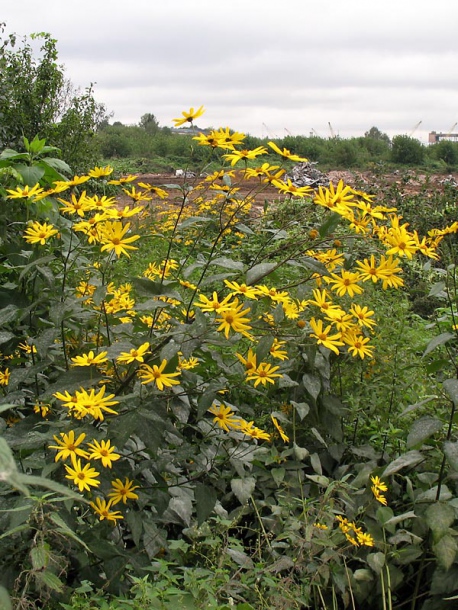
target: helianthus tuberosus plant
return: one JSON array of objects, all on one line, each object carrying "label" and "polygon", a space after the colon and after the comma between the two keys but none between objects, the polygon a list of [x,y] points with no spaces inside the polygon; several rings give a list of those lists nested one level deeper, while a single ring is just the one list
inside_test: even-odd
[{"label": "helianthus tuberosus plant", "polygon": [[[95,167],[82,176],[52,178],[34,184],[10,183],[0,187],[1,198],[14,210],[16,238],[2,244],[2,355],[0,375],[4,437],[10,448],[7,459],[16,460],[23,472],[43,477],[57,497],[39,494],[40,520],[32,540],[28,537],[29,489],[16,487],[14,477],[5,474],[3,519],[11,535],[0,538],[0,560],[5,582],[15,597],[40,596],[42,589],[63,593],[70,574],[77,584],[86,581],[115,593],[122,593],[158,559],[188,545],[185,559],[207,569],[217,564],[200,552],[214,524],[232,529],[235,535],[218,539],[219,564],[231,575],[218,594],[221,602],[233,597],[252,602],[261,598],[244,589],[239,568],[256,563],[277,574],[283,591],[300,595],[301,604],[312,606],[320,600],[370,599],[373,586],[398,586],[402,562],[383,568],[405,544],[397,524],[409,525],[415,514],[397,518],[390,507],[388,478],[405,467],[389,465],[383,474],[375,453],[361,452],[366,461],[353,471],[345,462],[346,396],[334,394],[334,371],[340,367],[368,372],[377,353],[377,294],[402,288],[402,264],[416,256],[435,261],[440,240],[458,230],[452,225],[424,238],[408,227],[390,206],[341,182],[317,189],[297,189],[283,173],[283,161],[304,160],[270,142],[279,164],[261,163],[268,148],[244,149],[244,135],[223,129],[196,136],[197,144],[225,151],[222,170],[176,189],[137,181],[134,176],[114,177],[110,167]],[[254,195],[273,183],[280,198],[300,197],[305,227],[291,221],[278,228],[274,215],[253,213]],[[129,206],[101,193],[108,185],[131,199]],[[176,125],[191,122],[204,113],[202,107],[185,112]],[[38,571],[37,548],[49,548],[48,557]],[[248,180],[253,192],[241,198],[238,187]],[[24,511],[23,528],[15,529],[17,511]],[[416,535],[408,530],[409,544],[415,554]],[[71,495],[62,503],[62,485]],[[388,462],[396,456],[381,455],[382,463]]]}]

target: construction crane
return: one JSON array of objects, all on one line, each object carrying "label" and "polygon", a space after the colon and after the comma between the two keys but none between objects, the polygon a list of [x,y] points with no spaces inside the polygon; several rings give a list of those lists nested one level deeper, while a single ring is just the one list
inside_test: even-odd
[{"label": "construction crane", "polygon": [[409,135],[409,137],[412,137],[413,135],[421,124],[422,123],[421,119],[413,128]]},{"label": "construction crane", "polygon": [[455,122],[449,129],[446,133],[448,134],[446,135],[450,135],[454,132],[453,131],[458,124],[458,122]]},{"label": "construction crane", "polygon": [[332,126],[330,122],[328,122],[329,129],[330,129],[331,136],[334,140],[336,137],[336,135]]},{"label": "construction crane", "polygon": [[288,135],[292,137],[294,137],[292,133],[285,127],[284,130],[286,133]]},{"label": "construction crane", "polygon": [[278,139],[278,136],[270,131],[270,130],[267,125],[263,122],[262,125],[266,132],[268,137],[270,138],[274,138]]}]

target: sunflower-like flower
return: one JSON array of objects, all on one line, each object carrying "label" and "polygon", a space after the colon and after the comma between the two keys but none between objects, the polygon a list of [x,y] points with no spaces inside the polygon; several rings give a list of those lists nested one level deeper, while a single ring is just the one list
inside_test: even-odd
[{"label": "sunflower-like flower", "polygon": [[28,227],[25,232],[23,237],[27,243],[45,245],[47,240],[54,235],[58,234],[58,230],[54,228],[52,224],[45,223],[41,223],[37,221],[33,221]]},{"label": "sunflower-like flower", "polygon": [[67,472],[66,478],[72,480],[78,487],[80,491],[90,491],[92,486],[97,488],[100,484],[100,480],[98,480],[100,473],[95,470],[89,463],[82,467],[81,460],[72,456],[72,467],[65,465]]},{"label": "sunflower-like flower", "polygon": [[214,415],[213,422],[228,433],[230,429],[236,430],[240,429],[241,422],[241,418],[235,416],[231,408],[222,403],[218,405],[214,404],[207,410]]},{"label": "sunflower-like flower", "polygon": [[126,477],[124,484],[120,479],[116,479],[111,482],[112,487],[112,491],[108,494],[108,497],[112,498],[112,503],[113,505],[117,504],[122,501],[125,505],[128,499],[134,500],[138,499],[138,495],[133,491],[139,488],[139,486],[134,484],[134,482],[130,480]]},{"label": "sunflower-like flower", "polygon": [[175,124],[175,127],[178,127],[188,122],[191,123],[197,118],[198,118],[204,114],[205,110],[203,106],[201,106],[197,109],[195,111],[193,106],[187,111],[182,111],[183,118],[178,118],[172,119]]},{"label": "sunflower-like flower", "polygon": [[58,444],[54,445],[49,445],[49,448],[59,450],[55,457],[55,461],[64,460],[78,456],[88,459],[89,455],[88,452],[79,447],[86,437],[86,433],[81,433],[75,440],[75,433],[72,429],[68,434],[60,433],[60,438],[53,435],[54,441]]},{"label": "sunflower-like flower", "polygon": [[138,375],[142,380],[142,384],[154,383],[161,392],[166,387],[171,387],[180,383],[180,382],[174,378],[179,376],[181,372],[165,373],[164,371],[167,365],[167,360],[164,359],[159,366],[156,365],[150,366],[146,364],[141,365]]},{"label": "sunflower-like flower", "polygon": [[268,383],[275,384],[275,378],[280,378],[284,375],[277,373],[280,367],[278,366],[273,366],[269,363],[261,362],[255,370],[250,370],[246,377],[246,381],[254,381],[254,388],[261,384],[265,387]]},{"label": "sunflower-like flower", "polygon": [[102,247],[100,251],[114,251],[118,258],[122,253],[129,257],[131,257],[127,250],[135,250],[138,248],[131,245],[130,244],[141,238],[139,235],[133,235],[129,237],[125,237],[126,233],[129,231],[130,223],[123,224],[119,221],[115,221],[113,222],[107,222],[103,227],[101,238]]},{"label": "sunflower-like flower", "polygon": [[107,501],[97,496],[95,502],[90,502],[90,505],[93,509],[95,513],[99,515],[100,522],[106,519],[115,523],[117,519],[123,519],[123,515],[118,511],[112,511],[111,506],[115,503],[111,500]]}]

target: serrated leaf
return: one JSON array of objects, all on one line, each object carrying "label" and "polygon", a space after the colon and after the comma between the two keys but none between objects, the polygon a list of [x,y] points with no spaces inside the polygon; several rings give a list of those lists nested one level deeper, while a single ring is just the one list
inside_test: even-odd
[{"label": "serrated leaf", "polygon": [[445,535],[455,519],[455,509],[447,503],[437,502],[428,507],[425,513],[425,520],[433,534],[433,538],[436,542],[444,535]]},{"label": "serrated leaf", "polygon": [[215,506],[217,498],[217,494],[214,488],[204,484],[197,483],[194,492],[196,503],[196,512],[198,524],[199,526],[206,521],[212,512]]},{"label": "serrated leaf", "polygon": [[327,218],[324,223],[320,226],[318,230],[321,238],[325,237],[325,236],[334,231],[339,224],[341,220],[341,216],[336,213],[331,213]]},{"label": "serrated leaf", "polygon": [[268,275],[277,267],[277,263],[260,263],[249,269],[246,274],[246,285],[252,285],[259,281]]},{"label": "serrated leaf", "polygon": [[186,219],[181,223],[178,225],[177,230],[179,231],[181,230],[197,224],[207,223],[212,221],[213,219],[209,217],[196,216],[192,216],[192,217]]},{"label": "serrated leaf", "polygon": [[438,542],[432,544],[432,549],[437,559],[438,563],[443,569],[448,570],[452,565],[455,559],[457,553],[458,547],[457,543],[454,537],[450,534],[446,534],[437,541]]},{"label": "serrated leaf", "polygon": [[16,170],[20,173],[24,181],[24,183],[30,187],[32,187],[39,182],[45,173],[45,169],[41,167],[37,166],[30,166],[19,164],[15,166]]},{"label": "serrated leaf", "polygon": [[54,591],[62,592],[64,584],[55,574],[46,570],[41,572],[35,573],[35,577],[41,584]]},{"label": "serrated leaf", "polygon": [[258,363],[263,361],[268,355],[274,341],[274,337],[270,335],[265,335],[259,340],[256,350],[256,358]]},{"label": "serrated leaf", "polygon": [[416,450],[412,450],[401,456],[396,459],[387,466],[383,472],[382,477],[386,477],[396,473],[404,468],[415,465],[419,463],[424,460],[424,456],[420,452]]},{"label": "serrated leaf", "polygon": [[0,325],[2,326],[16,319],[18,315],[19,311],[15,305],[12,304],[0,309]]},{"label": "serrated leaf", "polygon": [[49,561],[49,552],[44,545],[40,545],[35,547],[31,549],[30,554],[33,570],[40,570],[44,568],[48,565]]},{"label": "serrated leaf", "polygon": [[412,425],[407,438],[406,445],[408,449],[420,444],[441,429],[443,424],[439,419],[427,416],[425,416],[415,421]]},{"label": "serrated leaf", "polygon": [[442,345],[455,338],[454,334],[447,332],[445,332],[433,338],[428,344],[422,356],[423,357],[431,352],[436,348],[441,345]]},{"label": "serrated leaf", "polygon": [[256,482],[255,478],[251,477],[247,477],[243,479],[231,479],[231,488],[233,492],[241,504],[247,503],[254,490],[256,486]]}]

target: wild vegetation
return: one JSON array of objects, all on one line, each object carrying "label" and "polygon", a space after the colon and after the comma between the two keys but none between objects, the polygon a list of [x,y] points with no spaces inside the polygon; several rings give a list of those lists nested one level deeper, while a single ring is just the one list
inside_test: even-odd
[{"label": "wild vegetation", "polygon": [[[161,137],[189,148],[189,167],[212,167],[205,176],[184,174],[181,185],[154,184],[97,164],[75,175],[74,166],[42,129],[4,147],[0,157],[0,346],[0,524],[0,606],[13,609],[171,608],[258,609],[323,608],[442,610],[458,599],[457,512],[458,444],[456,422],[458,399],[457,356],[456,187],[401,197],[397,187],[366,192],[341,182],[313,190],[284,180],[284,167],[305,159],[303,149],[272,141],[259,142],[225,127],[186,137],[163,133],[151,115],[140,126],[152,143]],[[260,211],[252,208],[254,195],[273,185],[278,195]],[[175,124],[192,124],[205,112],[202,107],[185,111]],[[12,66],[25,50],[21,49],[6,56]],[[84,144],[85,122],[76,122]],[[252,191],[241,197],[240,188],[248,183]]]}]

